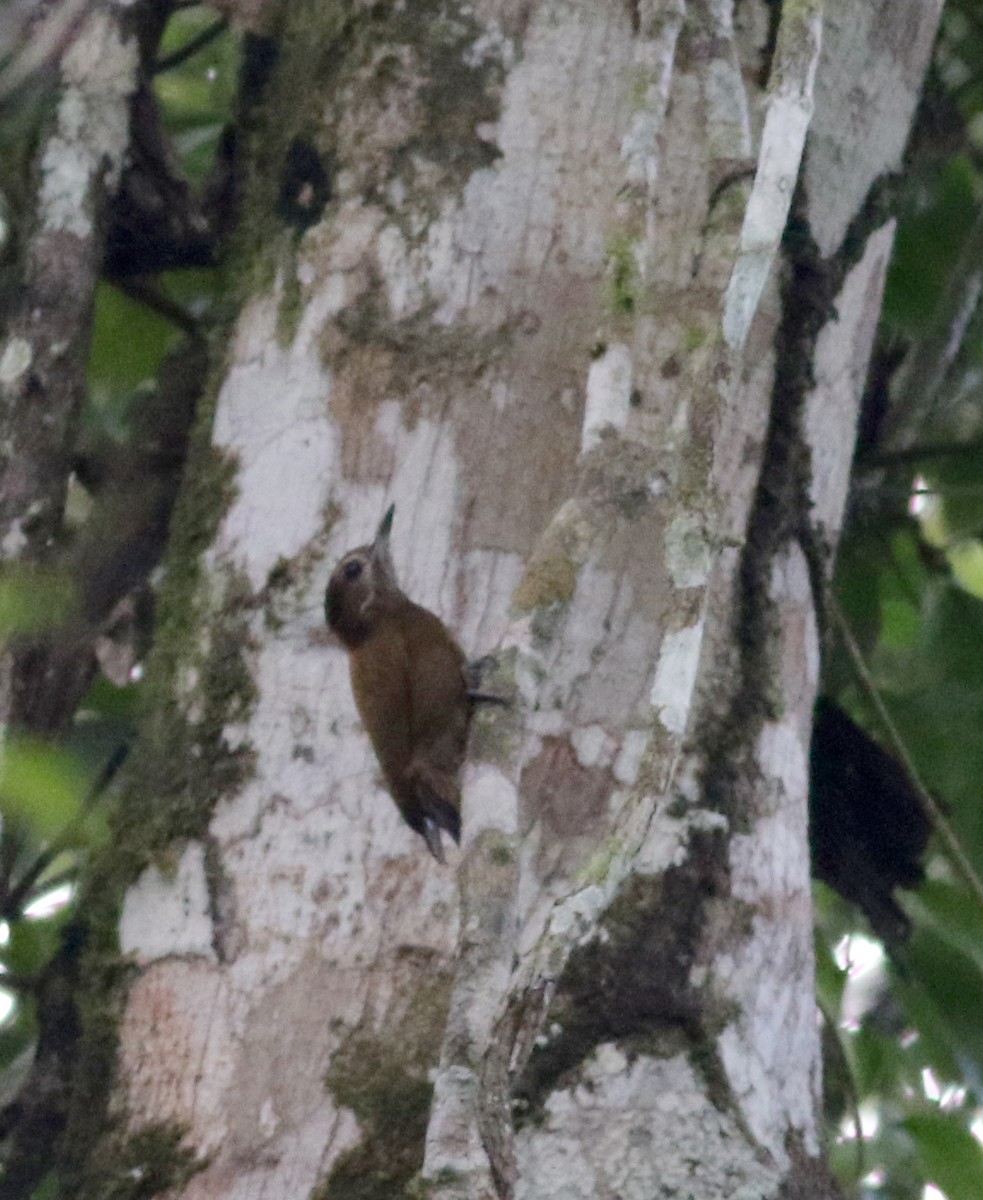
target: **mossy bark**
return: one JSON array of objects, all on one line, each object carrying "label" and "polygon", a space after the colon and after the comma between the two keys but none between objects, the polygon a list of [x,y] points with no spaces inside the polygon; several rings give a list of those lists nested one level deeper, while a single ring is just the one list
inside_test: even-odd
[{"label": "mossy bark", "polygon": [[[757,54],[713,5],[600,7],[593,3],[292,3],[279,8],[278,57],[248,132],[247,201],[235,268],[238,296],[176,519],[144,730],[107,858],[95,868],[80,908],[89,935],[79,961],[89,981],[67,1158],[81,1186],[110,1187],[144,1133],[169,1147],[169,1168],[149,1174],[192,1197],[260,1192],[331,1197],[569,1196],[575,1185],[636,1197],[683,1185],[708,1200],[741,1185],[749,1195],[822,1194],[803,780],[818,642],[811,580],[825,569],[811,549],[838,527],[812,528],[813,494],[810,367],[842,292],[882,278],[875,221],[833,255],[787,241],[782,269],[823,275],[822,305],[769,282],[746,325],[724,319],[730,281],[749,260],[750,163],[760,144],[749,113],[775,99],[758,88]],[[427,859],[382,788],[351,701],[345,657],[323,637],[322,586],[334,557],[367,539],[393,500],[395,569],[410,596],[438,612],[475,656],[494,647],[514,706],[482,716],[465,781],[463,848],[446,870]],[[285,212],[283,180],[313,155],[329,184],[311,221]],[[781,1036],[765,1037],[761,975],[781,992]],[[803,190],[795,221],[821,219],[829,198],[820,181]],[[872,314],[850,310],[855,345],[870,337]],[[781,214],[762,243],[780,253]]]}]

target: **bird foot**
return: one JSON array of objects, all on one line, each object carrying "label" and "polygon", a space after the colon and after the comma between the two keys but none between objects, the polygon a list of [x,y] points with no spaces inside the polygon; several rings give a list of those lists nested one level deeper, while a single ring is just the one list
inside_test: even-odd
[{"label": "bird foot", "polygon": [[483,690],[482,683],[485,676],[495,671],[499,667],[498,659],[493,655],[489,654],[466,664],[464,671],[468,697],[474,704],[481,703],[491,704],[507,707],[512,705],[512,698]]}]

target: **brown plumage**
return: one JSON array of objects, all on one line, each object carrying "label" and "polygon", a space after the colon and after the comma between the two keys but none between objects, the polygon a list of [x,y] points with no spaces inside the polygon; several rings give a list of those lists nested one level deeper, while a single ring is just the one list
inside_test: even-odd
[{"label": "brown plumage", "polygon": [[411,601],[399,587],[388,546],[394,507],[389,507],[373,543],[348,552],[333,570],[324,596],[327,622],[348,650],[351,682],[358,711],[372,744],[390,792],[408,825],[422,836],[434,857],[444,863],[440,829],[460,841],[460,773],[465,754],[471,709],[462,650],[437,616]]}]

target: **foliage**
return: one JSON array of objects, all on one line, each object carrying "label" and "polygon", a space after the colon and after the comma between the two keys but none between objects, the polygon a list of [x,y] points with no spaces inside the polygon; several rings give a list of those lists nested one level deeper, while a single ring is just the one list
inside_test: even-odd
[{"label": "foliage", "polygon": [[[861,426],[851,517],[839,556],[835,589],[886,706],[927,787],[941,803],[977,874],[983,876],[983,738],[983,458],[976,449],[983,427],[978,365],[983,357],[983,325],[970,304],[957,323],[955,312],[968,255],[974,255],[983,183],[983,21],[975,4],[959,1],[946,10],[931,82],[910,153],[900,221],[884,304],[881,335]],[[983,1186],[983,908],[935,841],[927,865],[927,882],[903,902],[915,925],[909,942],[885,956],[854,911],[834,894],[817,887],[818,985],[827,1026],[827,1102],[834,1165],[847,1189],[867,1200],[920,1198],[929,1184],[950,1200],[975,1199]],[[826,688],[889,749],[890,740],[841,646],[832,648],[826,667]],[[882,400],[896,404],[908,391],[924,404],[906,427],[888,418]],[[916,370],[920,357],[935,374]]]},{"label": "foliage", "polygon": [[[142,646],[125,679],[97,675],[65,732],[47,737],[6,735],[0,774],[0,1113],[24,1082],[37,1040],[40,979],[61,950],[72,921],[74,888],[81,868],[107,842],[115,773],[133,737],[142,704]],[[159,382],[195,324],[203,332],[222,287],[221,271],[211,268],[171,270],[157,277],[162,303],[119,280],[104,280],[98,285],[88,367],[88,393],[78,443],[78,482],[69,489],[66,538],[69,564],[74,543],[84,541],[101,479],[148,468],[158,442],[147,434]],[[155,92],[178,168],[195,191],[202,194],[233,110],[238,82],[239,38],[228,32],[211,7],[174,7],[156,52],[161,69],[154,77]],[[49,72],[42,72],[14,95],[0,95],[0,154],[8,165],[23,161],[24,171],[10,170],[0,184],[0,302],[16,277],[15,256],[29,229],[30,163],[43,123],[54,104]],[[34,638],[57,637],[77,619],[79,602],[69,568],[6,565],[0,575],[0,651]],[[61,1194],[53,1175],[38,1186],[37,1196]],[[141,1195],[160,1190],[150,1176]],[[180,50],[194,43],[200,46],[186,58]],[[127,505],[136,485],[124,494]]]}]

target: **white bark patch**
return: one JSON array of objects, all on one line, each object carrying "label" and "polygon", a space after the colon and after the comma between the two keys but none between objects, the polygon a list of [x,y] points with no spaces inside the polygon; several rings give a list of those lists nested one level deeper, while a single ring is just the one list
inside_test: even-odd
[{"label": "white bark patch", "polygon": [[658,875],[673,867],[682,865],[686,860],[689,844],[693,834],[700,832],[726,831],[728,827],[727,819],[721,814],[699,808],[691,809],[682,817],[670,816],[667,810],[669,802],[664,799],[659,801],[645,831],[644,839],[635,857],[634,865],[637,872],[643,875]]},{"label": "white bark patch", "polygon": [[464,610],[458,628],[461,644],[478,658],[499,643],[504,634],[510,603],[524,571],[524,564],[521,556],[515,553],[474,549],[465,554],[461,570],[461,591],[465,598]]},{"label": "white bark patch", "polygon": [[[390,796],[382,788],[377,761],[355,711],[344,652],[337,648],[312,645],[310,632],[320,622],[319,601],[323,580],[312,580],[311,603],[302,622],[263,642],[255,667],[259,699],[248,726],[248,741],[264,750],[257,760],[255,773],[236,797],[217,806],[210,830],[223,844],[225,867],[235,883],[235,909],[238,922],[258,945],[271,939],[301,945],[305,938],[318,938],[329,921],[333,938],[353,940],[378,937],[365,931],[373,873],[386,858],[408,856],[407,881],[416,894],[386,932],[416,945],[428,942],[427,934],[413,926],[420,911],[452,902],[454,875],[432,863],[419,838],[403,822]],[[373,848],[373,863],[365,860],[370,844]],[[435,925],[435,937],[447,932]]]},{"label": "white bark patch", "polygon": [[621,343],[614,343],[592,362],[588,374],[581,446],[582,453],[586,453],[600,442],[602,431],[609,428],[619,431],[625,428],[628,421],[633,373],[632,355],[628,346]]},{"label": "white bark patch", "polygon": [[[573,599],[565,616],[563,638],[554,640],[542,656],[535,649],[531,630],[518,624],[510,632],[516,645],[521,640],[517,680],[525,698],[540,705],[540,713],[563,713],[567,726],[599,723],[613,728],[646,720],[651,671],[651,650],[658,634],[652,620],[639,611],[632,583],[588,561],[578,571]],[[597,614],[608,614],[603,628]]]},{"label": "white bark patch", "polygon": [[571,732],[570,741],[579,762],[583,767],[609,766],[617,749],[617,743],[601,725],[593,724],[588,726],[576,728]]},{"label": "white bark patch", "polygon": [[661,151],[659,140],[664,124],[673,70],[676,43],[685,15],[684,0],[669,0],[656,12],[654,6],[639,5],[639,35],[635,40],[635,59],[633,67],[634,88],[639,100],[621,144],[621,154],[625,164],[625,178],[632,186],[642,188],[653,197],[659,174]]},{"label": "white bark patch", "polygon": [[468,845],[482,829],[495,828],[507,834],[514,834],[518,828],[518,793],[514,784],[502,771],[487,762],[465,766],[462,800],[462,821],[464,845]]},{"label": "white bark patch", "polygon": [[780,659],[780,692],[790,712],[808,714],[814,701],[819,672],[819,643],[808,564],[800,548],[793,544],[777,557],[772,568],[771,591],[783,630],[783,644]]},{"label": "white bark patch", "polygon": [[[498,124],[481,131],[502,153],[493,167],[473,172],[464,189],[462,200],[444,199],[437,215],[428,214],[423,236],[410,238],[390,224],[379,235],[377,261],[393,319],[413,316],[436,297],[435,321],[444,324],[473,319],[475,307],[493,297],[508,297],[508,310],[513,313],[550,302],[554,276],[599,284],[605,258],[606,228],[595,215],[610,205],[610,180],[620,173],[617,142],[608,135],[618,127],[618,109],[624,100],[623,73],[632,40],[628,25],[600,9],[570,6],[548,13],[538,9],[523,36],[522,56],[508,72],[503,88]],[[592,86],[584,89],[585,55],[599,55],[603,65],[591,66]],[[571,202],[569,175],[582,162],[591,167],[578,172],[578,189]],[[562,255],[562,272],[554,265]]]},{"label": "white bark patch", "polygon": [[803,428],[811,451],[810,496],[813,502],[815,518],[831,540],[841,528],[846,500],[859,405],[867,375],[871,346],[877,327],[886,272],[896,223],[890,221],[868,239],[862,259],[849,273],[835,302],[836,315],[820,332],[814,356],[816,385],[808,395]]},{"label": "white bark patch", "polygon": [[453,1171],[463,1175],[482,1172],[486,1168],[487,1158],[474,1117],[478,1107],[479,1082],[474,1072],[463,1065],[440,1068],[435,1078],[432,1105],[433,1116],[428,1124],[426,1144],[422,1174],[424,1180],[438,1178],[443,1172]]},{"label": "white bark patch", "polygon": [[246,308],[240,323],[239,342],[256,344],[256,352],[232,365],[218,398],[213,437],[214,445],[235,455],[238,463],[237,482],[241,499],[234,502],[225,516],[212,553],[235,562],[245,572],[253,588],[260,589],[277,560],[297,555],[321,530],[335,472],[336,438],[327,409],[330,380],[314,353],[280,349],[274,337],[274,301],[263,298]]},{"label": "white bark patch", "polygon": [[628,730],[623,737],[621,747],[613,766],[613,771],[615,778],[618,782],[631,787],[636,781],[643,756],[649,740],[649,732],[642,730]]},{"label": "white bark patch", "polygon": [[665,635],[661,644],[658,663],[650,697],[651,703],[667,731],[676,735],[683,735],[687,724],[699,665],[704,629],[703,622],[699,621],[693,625]]},{"label": "white bark patch", "polygon": [[781,1180],[774,1166],[762,1162],[731,1119],[708,1099],[706,1082],[697,1077],[683,1055],[661,1060],[640,1056],[629,1062],[616,1046],[602,1044],[584,1065],[577,1082],[548,1097],[544,1123],[527,1126],[517,1134],[516,1147],[519,1169],[515,1200],[593,1200],[601,1196],[616,1196],[623,1200],[650,1200],[655,1196],[700,1196],[701,1200],[756,1200],[773,1195]]},{"label": "white bark patch", "polygon": [[596,936],[596,922],[606,903],[608,897],[604,889],[596,885],[591,885],[571,895],[553,908],[548,930],[552,936],[572,945],[585,940],[590,940]]},{"label": "white bark patch", "polygon": [[[336,1106],[323,1081],[336,1042],[324,1036],[323,1017],[316,999],[331,993],[336,1016],[352,1022],[361,1010],[345,972],[312,952],[294,964],[253,953],[220,970],[202,959],[174,958],[153,965],[134,981],[120,1031],[123,1093],[131,1129],[169,1120],[188,1128],[200,1155],[249,1165],[229,1195],[292,1195],[298,1177],[315,1182],[325,1159],[356,1144],[360,1135],[354,1115]],[[191,1200],[215,1194],[205,1178],[197,1176],[184,1193]],[[280,1138],[289,1137],[290,1154],[279,1153]],[[284,1073],[282,1062],[291,1062],[291,1071]]]},{"label": "white bark patch", "polygon": [[203,846],[195,841],[187,845],[173,875],[166,875],[156,866],[149,866],[126,894],[120,925],[120,944],[123,955],[132,955],[141,963],[176,955],[194,955],[214,959],[212,940],[213,932]]},{"label": "white bark patch", "polygon": [[[760,733],[757,751],[759,761],[768,764],[773,778],[778,781],[785,794],[792,796],[802,796],[806,794],[808,782],[808,757],[804,747],[802,735],[797,725],[790,721],[781,721],[767,724]],[[792,865],[796,872],[803,866],[801,856],[794,855]],[[792,846],[784,846],[781,851],[791,850]]]},{"label": "white bark patch", "polygon": [[805,165],[807,194],[819,201],[809,206],[810,229],[824,257],[836,250],[874,180],[898,168],[921,91],[924,72],[935,37],[943,0],[873,0],[867,3],[830,3],[831,19],[827,22],[817,83],[817,111],[810,134],[810,151]]},{"label": "white bark patch", "polygon": [[[712,58],[702,82],[708,117],[708,150],[712,156],[722,159],[737,159],[750,154],[751,141],[746,88],[735,56]],[[733,34],[730,16],[731,5],[727,5],[725,18],[722,22],[724,35],[730,40]]]},{"label": "white bark patch", "polygon": [[29,368],[33,359],[33,349],[31,345],[26,339],[14,336],[5,345],[0,361],[0,383],[7,385],[15,383]]},{"label": "white bark patch", "polygon": [[790,716],[764,725],[754,749],[759,775],[760,817],[750,834],[733,834],[729,844],[733,899],[747,904],[752,915],[751,933],[718,958],[712,968],[712,977],[739,1014],[717,1039],[722,1063],[751,1132],[779,1163],[785,1164],[788,1133],[797,1131],[808,1154],[818,1153],[819,1140],[815,1122],[820,1066],[813,977],[811,892],[806,805],[811,704],[818,670],[818,644],[807,565],[797,546],[776,560],[770,583],[782,633],[780,690]]},{"label": "white bark patch", "polygon": [[100,171],[111,188],[119,176],[128,139],[129,112],[128,99],[134,89],[138,56],[136,38],[122,42],[116,17],[111,8],[95,7],[73,40],[62,59],[63,92],[58,106],[55,129],[46,144],[41,163],[42,176],[39,200],[42,225],[52,231],[65,231],[84,238],[91,234],[92,218],[89,202],[89,189]]},{"label": "white bark patch", "polygon": [[770,98],[761,141],[756,175],[745,214],[738,257],[727,288],[723,325],[724,336],[730,348],[739,349],[747,336],[784,230],[813,109],[813,91],[820,50],[822,23],[822,0],[806,0],[783,11],[773,71],[777,84]]},{"label": "white bark patch", "polygon": [[714,977],[741,1014],[718,1037],[721,1060],[751,1132],[781,1165],[786,1163],[787,1134],[794,1128],[801,1136],[807,1153],[818,1153],[814,1098],[818,1084],[819,1046],[813,988],[811,902],[805,804],[807,781],[807,733],[792,719],[767,725],[756,746],[756,756],[774,807],[748,835],[734,834],[729,845],[733,896],[751,906],[754,913],[750,937],[714,963]]}]

